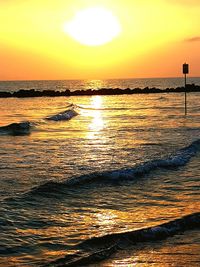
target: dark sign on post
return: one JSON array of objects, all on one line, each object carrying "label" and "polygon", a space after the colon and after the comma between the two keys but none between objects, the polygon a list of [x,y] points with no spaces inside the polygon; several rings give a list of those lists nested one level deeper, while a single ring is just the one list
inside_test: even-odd
[{"label": "dark sign on post", "polygon": [[189,65],[185,63],[183,65],[183,74],[188,74],[189,72]]},{"label": "dark sign on post", "polygon": [[185,115],[187,115],[187,89],[186,91],[187,87],[186,80],[186,76],[189,72],[189,64],[184,63],[183,66],[183,73],[185,77]]}]

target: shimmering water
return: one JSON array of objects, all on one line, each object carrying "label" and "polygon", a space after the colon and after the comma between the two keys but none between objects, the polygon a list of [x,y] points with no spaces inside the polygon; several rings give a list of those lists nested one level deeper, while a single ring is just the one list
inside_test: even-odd
[{"label": "shimmering water", "polygon": [[[1,184],[0,191],[1,204],[0,209],[0,266],[37,267],[77,251],[74,246],[85,240],[97,236],[102,236],[113,233],[131,231],[157,225],[200,211],[199,183],[200,173],[199,161],[200,141],[200,118],[199,93],[188,93],[188,115],[184,116],[184,94],[142,95],[61,97],[55,98],[0,99],[0,127],[14,122],[29,121],[31,125],[30,134],[14,135],[8,131],[0,131],[0,154],[1,158],[0,173]],[[89,266],[199,266],[199,255],[200,243],[198,230],[186,232],[181,236],[171,237],[166,241],[142,243],[135,248],[130,246],[121,252],[117,252],[102,262],[96,263]],[[45,120],[55,114],[68,114],[69,109],[79,113],[68,120]]]},{"label": "shimmering water", "polygon": [[[129,88],[133,89],[134,88],[143,88],[148,87],[152,88],[154,87],[162,89],[180,87],[184,86],[184,80],[182,76],[177,78],[158,78],[122,79],[117,79],[95,80],[49,80],[43,81],[45,80],[31,81],[0,81],[0,91],[6,91],[10,92],[17,91],[21,89],[28,90],[26,89],[45,90],[53,90],[64,91],[69,88],[71,91],[78,90],[94,89],[107,88],[119,88],[124,89]],[[200,77],[190,77],[190,75],[187,79],[187,83],[191,84],[200,85]]]}]

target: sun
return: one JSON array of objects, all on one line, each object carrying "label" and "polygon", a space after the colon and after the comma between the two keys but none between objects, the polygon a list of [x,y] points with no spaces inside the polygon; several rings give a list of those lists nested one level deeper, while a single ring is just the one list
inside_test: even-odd
[{"label": "sun", "polygon": [[64,24],[64,31],[81,44],[89,46],[97,46],[105,44],[111,41],[120,34],[121,30],[120,24],[117,18],[110,10],[100,7],[91,7],[78,11],[72,20]]}]

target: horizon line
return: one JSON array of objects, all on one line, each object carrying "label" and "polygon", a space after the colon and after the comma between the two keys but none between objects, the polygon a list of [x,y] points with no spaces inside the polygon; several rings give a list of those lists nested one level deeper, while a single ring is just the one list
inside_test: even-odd
[{"label": "horizon line", "polygon": [[[83,79],[15,79],[1,80],[0,78],[0,82],[17,82],[34,81],[92,81],[109,80],[126,80],[143,79],[168,79],[179,78],[183,78],[183,76],[168,76],[166,77],[145,77],[123,78],[113,78],[91,79],[87,78]],[[200,76],[189,76],[189,75],[186,77],[191,78],[200,78]]]}]

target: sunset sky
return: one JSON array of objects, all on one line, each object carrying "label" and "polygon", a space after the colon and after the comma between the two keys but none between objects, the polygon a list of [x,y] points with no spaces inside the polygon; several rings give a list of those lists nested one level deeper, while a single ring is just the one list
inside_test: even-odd
[{"label": "sunset sky", "polygon": [[115,78],[160,77],[172,77],[181,76],[181,65],[185,62],[190,63],[190,76],[200,76],[200,0],[26,0],[0,0],[0,80],[51,79],[92,79]]}]

